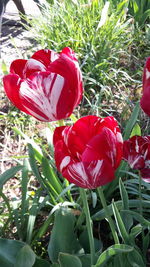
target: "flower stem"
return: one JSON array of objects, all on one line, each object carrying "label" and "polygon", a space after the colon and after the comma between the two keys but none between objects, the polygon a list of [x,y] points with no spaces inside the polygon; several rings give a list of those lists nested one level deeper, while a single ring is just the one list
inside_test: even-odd
[{"label": "flower stem", "polygon": [[[142,180],[140,170],[139,173],[139,203],[140,215],[143,216],[143,212],[142,201],[142,189],[141,191],[142,184]],[[144,242],[144,231],[142,226],[142,234],[141,232],[142,236],[142,246]],[[143,248],[143,250],[144,255],[145,253]]]},{"label": "flower stem", "polygon": [[141,183],[142,179],[141,181],[141,175],[139,171],[139,198],[140,202],[139,206],[140,210],[140,215],[144,214],[143,213],[142,204],[142,196],[141,187]]},{"label": "flower stem", "polygon": [[99,187],[97,188],[100,199],[105,212],[107,218],[110,226],[111,230],[114,240],[115,244],[119,244],[119,239],[116,231],[114,225],[113,221],[109,213],[109,212],[106,202],[102,187]]},{"label": "flower stem", "polygon": [[91,256],[91,267],[95,262],[95,249],[94,242],[92,224],[92,220],[91,220],[89,208],[86,194],[85,189],[81,188],[80,189],[80,195],[82,199],[84,207],[84,209],[86,217],[86,222],[87,228],[89,239],[90,248]]},{"label": "flower stem", "polygon": [[58,123],[59,126],[64,126],[65,124],[64,125],[64,120],[62,119],[63,120],[59,120]]}]

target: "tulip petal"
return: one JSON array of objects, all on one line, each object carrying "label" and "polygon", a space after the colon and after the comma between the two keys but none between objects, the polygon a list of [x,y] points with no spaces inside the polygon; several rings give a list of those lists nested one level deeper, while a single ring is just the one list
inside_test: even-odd
[{"label": "tulip petal", "polygon": [[[63,77],[65,77],[64,78],[66,82],[66,86],[68,87],[68,90],[64,90],[63,92],[63,96],[61,96],[65,99],[66,97],[70,99],[70,107],[71,105],[75,107],[81,102],[83,92],[82,81],[82,77],[80,69],[77,61],[71,60],[71,58],[61,53],[59,58],[53,62],[49,65],[48,70],[51,72],[56,73]],[[64,107],[65,109],[65,104]]]},{"label": "tulip petal", "polygon": [[146,62],[145,67],[144,65],[143,78],[143,94],[141,99],[140,102],[141,107],[145,113],[149,116],[150,116],[150,57],[149,57]]},{"label": "tulip petal", "polygon": [[116,144],[116,138],[114,134],[111,130],[107,128],[103,128],[101,131],[101,133],[93,137],[86,145],[86,147],[82,155],[82,161],[89,162],[89,164],[92,159],[95,160],[101,159],[103,160],[107,160],[112,163],[111,164],[114,168],[115,166],[115,160],[117,155]]},{"label": "tulip petal", "polygon": [[[47,121],[55,120],[59,119],[59,117],[57,113],[57,110],[58,106],[57,105],[63,89],[64,85],[64,78],[54,73],[44,72],[39,72],[41,73],[36,73],[30,77],[30,80],[25,80],[27,81],[22,82],[20,90],[20,96],[25,107],[30,113],[33,116],[40,120]],[[65,117],[66,113],[65,115],[63,111],[63,105],[61,108],[62,113],[60,119]]]},{"label": "tulip petal", "polygon": [[10,68],[10,73],[19,75],[19,77],[23,79],[24,77],[23,71],[25,66],[27,62],[27,60],[22,59],[19,59],[15,60],[11,63]]},{"label": "tulip petal", "polygon": [[83,162],[79,162],[68,164],[66,168],[62,171],[63,176],[70,182],[75,184],[78,186],[85,188],[93,189],[106,184],[110,182],[114,179],[114,170],[111,165],[108,161],[99,160],[97,161],[92,161],[89,163]]},{"label": "tulip petal", "polygon": [[54,51],[47,49],[43,49],[41,50],[40,50],[34,53],[31,58],[35,59],[40,62],[41,62],[47,69],[50,64],[52,62],[59,58],[59,54]]},{"label": "tulip petal", "polygon": [[106,184],[110,182],[114,179],[114,173],[117,167],[117,164],[120,163],[122,155],[122,138],[118,137],[119,129],[115,129],[113,133],[111,129],[104,127],[100,127],[99,123],[107,118],[103,119],[96,116],[87,116],[80,119],[72,126],[67,126],[59,127],[55,129],[53,141],[55,149],[54,154],[57,168],[68,181],[77,185],[84,188],[95,188]]},{"label": "tulip petal", "polygon": [[145,168],[141,170],[140,169],[141,177],[145,182],[150,183],[150,168]]},{"label": "tulip petal", "polygon": [[4,75],[3,80],[4,88],[7,96],[12,103],[19,109],[27,113],[28,113],[24,107],[20,98],[19,89],[20,91],[20,86],[22,81],[18,75],[14,74],[9,74],[5,76]]}]

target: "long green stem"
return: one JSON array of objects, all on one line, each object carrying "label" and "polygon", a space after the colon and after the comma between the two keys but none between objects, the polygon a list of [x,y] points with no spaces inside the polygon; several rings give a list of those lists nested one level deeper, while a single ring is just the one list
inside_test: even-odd
[{"label": "long green stem", "polygon": [[105,212],[107,218],[110,226],[111,230],[115,243],[115,244],[119,244],[119,241],[117,233],[115,229],[115,227],[112,219],[109,213],[109,212],[106,202],[102,187],[99,187],[97,188],[100,199]]},{"label": "long green stem", "polygon": [[141,187],[141,183],[142,179],[141,181],[141,175],[139,171],[139,198],[140,202],[139,205],[140,211],[140,215],[144,214],[143,213],[142,202],[142,196]]},{"label": "long green stem", "polygon": [[[141,191],[142,183],[141,174],[139,170],[139,200],[140,202],[139,203],[140,215],[143,216],[143,212],[142,201],[142,189]],[[143,246],[144,236],[144,232],[142,227],[142,234],[141,232],[142,236],[142,244]],[[144,249],[143,252],[145,255]]]},{"label": "long green stem", "polygon": [[87,228],[89,239],[90,248],[91,256],[91,267],[95,262],[94,263],[95,259],[94,261],[95,253],[95,249],[94,242],[93,233],[92,220],[91,220],[89,208],[86,194],[85,189],[81,188],[80,189],[80,194],[83,202],[85,214],[86,216],[86,220]]}]

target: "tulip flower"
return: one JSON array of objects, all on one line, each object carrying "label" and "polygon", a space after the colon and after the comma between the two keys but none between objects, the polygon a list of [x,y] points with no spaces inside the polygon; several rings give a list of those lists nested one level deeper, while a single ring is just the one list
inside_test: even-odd
[{"label": "tulip flower", "polygon": [[143,95],[140,101],[141,108],[142,108],[145,113],[149,116],[150,116],[150,57],[149,57],[146,62],[144,69],[143,76]]},{"label": "tulip flower", "polygon": [[128,162],[128,163],[132,169],[135,169],[140,170],[141,176],[142,179],[146,182],[150,182],[150,136],[134,136],[129,139],[125,141],[124,140],[123,149],[123,159]]},{"label": "tulip flower", "polygon": [[83,91],[82,84],[82,78],[77,59],[76,60],[75,53],[69,47],[65,47],[60,54],[53,51],[47,49],[38,51],[34,53],[32,57],[28,60],[20,59],[13,61],[10,67],[10,73],[3,78],[3,82],[5,91],[7,95],[10,100],[17,108],[41,121],[51,121],[60,120],[69,117],[73,111],[76,106],[80,103],[82,96]]},{"label": "tulip flower", "polygon": [[65,126],[59,127],[55,129],[53,141],[54,145],[54,154],[57,168],[68,181],[75,184],[80,187],[85,188],[93,189],[106,184],[112,181],[115,177],[115,171],[119,165],[122,157],[122,147],[123,145],[122,138],[118,124],[116,120],[112,117],[101,118],[96,116],[87,116],[80,119],[71,126]]}]

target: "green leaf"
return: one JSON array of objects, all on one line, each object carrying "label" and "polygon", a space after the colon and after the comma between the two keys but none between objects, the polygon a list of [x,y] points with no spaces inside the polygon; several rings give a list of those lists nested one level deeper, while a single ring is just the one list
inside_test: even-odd
[{"label": "green leaf", "polygon": [[20,248],[22,249],[18,252],[15,264],[15,267],[32,267],[35,262],[36,256],[35,254],[29,245],[26,244],[23,248]]},{"label": "green leaf", "polygon": [[[92,220],[103,220],[105,217],[105,213],[104,209],[102,209],[96,213],[91,216]],[[139,209],[141,201],[141,200],[136,199],[132,199],[130,200],[129,201],[129,208]],[[145,200],[142,200],[142,204],[143,208],[148,209],[149,209],[150,205],[149,207],[149,201]],[[120,200],[118,201],[116,201],[115,204],[116,205],[118,210],[122,210],[122,201]],[[113,214],[112,205],[111,203],[108,207],[109,212],[112,217]],[[131,211],[125,211],[124,209],[124,212],[127,212],[131,213]]]},{"label": "green leaf", "polygon": [[117,244],[115,245],[114,245],[105,250],[100,256],[97,261],[96,265],[92,266],[95,267],[101,267],[102,263],[103,264],[113,256],[121,253],[128,253],[132,251],[133,251],[134,248],[130,246],[122,244]]},{"label": "green leaf", "polygon": [[1,69],[3,73],[3,75],[6,75],[10,72],[7,70],[7,66],[4,60],[2,60]]},{"label": "green leaf", "polygon": [[[59,263],[52,263],[54,264],[50,265],[52,267],[61,267]],[[39,265],[39,267],[40,267],[40,266]],[[43,267],[44,267],[44,266],[43,265]]]},{"label": "green leaf", "polygon": [[127,257],[131,265],[131,266],[140,267],[145,267],[145,263],[143,261],[142,257],[136,249],[135,248],[132,252],[127,255]]},{"label": "green leaf", "polygon": [[148,226],[146,227],[150,227],[150,221],[149,221],[142,216],[142,215],[137,213],[137,212],[129,210],[128,211],[124,210],[124,213],[128,213],[132,215],[135,219],[143,225]]},{"label": "green leaf", "polygon": [[[84,250],[84,252],[88,254],[89,252],[90,254],[90,247],[88,234],[87,227],[85,227],[85,228],[79,237],[79,241]],[[98,252],[96,251],[101,251],[102,249],[102,242],[99,240],[95,238],[94,239],[95,251]]]},{"label": "green leaf", "polygon": [[123,183],[121,179],[119,181],[119,187],[122,200],[123,205],[123,209],[127,209],[125,210],[129,209],[129,201],[127,192]]},{"label": "green leaf", "polygon": [[117,227],[120,234],[125,243],[129,244],[130,243],[129,236],[127,232],[124,224],[120,214],[114,201],[112,204],[112,206],[114,215]]},{"label": "green leaf", "polygon": [[29,156],[29,160],[31,168],[35,176],[41,185],[43,185],[44,188],[45,186],[44,181],[41,176],[37,165],[36,162],[35,156],[35,152],[31,144],[28,144]]},{"label": "green leaf", "polygon": [[74,254],[79,251],[80,247],[75,235],[74,230],[75,221],[75,217],[72,213],[68,208],[61,207],[60,209],[56,211],[55,216],[54,224],[50,239],[50,241],[48,247],[48,253],[50,258],[52,262],[56,262],[58,260],[58,256],[60,252],[71,254]]},{"label": "green leaf", "polygon": [[[86,254],[79,256],[79,258],[82,264],[82,267],[91,267],[91,255],[89,254]],[[97,261],[96,257],[95,255],[95,258]]]},{"label": "green leaf", "polygon": [[56,196],[57,198],[58,196],[62,191],[62,187],[57,175],[56,174],[53,169],[50,165],[48,161],[44,156],[42,159],[42,168],[43,174],[45,178],[49,183],[52,191],[53,191]]},{"label": "green leaf", "polygon": [[[121,179],[119,181],[119,187],[122,201],[123,205],[122,209],[125,210],[129,210],[129,203],[128,194],[124,185]],[[133,224],[133,221],[132,216],[128,214],[124,214],[122,210],[121,211],[121,216],[124,223],[125,227],[127,231],[127,233]]]},{"label": "green leaf", "polygon": [[136,122],[139,114],[140,108],[139,102],[137,102],[137,104],[135,106],[131,116],[129,120],[126,125],[124,133],[124,140],[125,140],[129,138],[134,125],[135,125]]},{"label": "green leaf", "polygon": [[139,136],[141,136],[141,129],[138,123],[136,123],[133,128],[131,133],[130,138],[136,135]]},{"label": "green leaf", "polygon": [[60,267],[69,267],[73,266],[74,267],[82,267],[82,264],[80,260],[77,256],[72,255],[63,253],[60,253],[59,255],[59,259]]},{"label": "green leaf", "polygon": [[34,267],[50,267],[51,266],[49,262],[45,260],[36,258],[36,260],[33,266]]},{"label": "green leaf", "polygon": [[19,171],[25,166],[20,165],[18,166],[16,166],[11,168],[7,170],[2,174],[0,176],[0,188],[4,187],[3,186],[9,179],[14,177],[18,171]]},{"label": "green leaf", "polygon": [[3,267],[14,267],[14,266],[18,252],[24,247],[25,243],[24,243],[20,241],[11,240],[7,239],[0,239],[0,266]]}]

